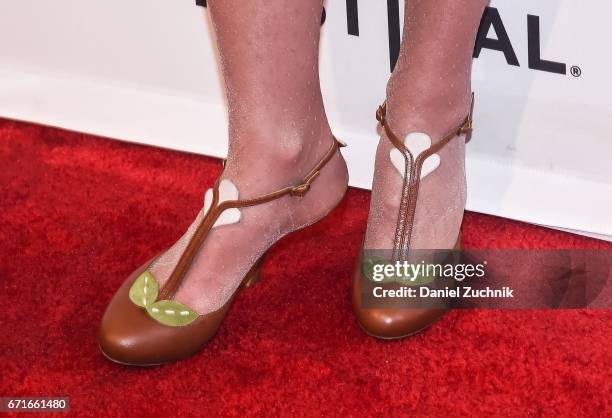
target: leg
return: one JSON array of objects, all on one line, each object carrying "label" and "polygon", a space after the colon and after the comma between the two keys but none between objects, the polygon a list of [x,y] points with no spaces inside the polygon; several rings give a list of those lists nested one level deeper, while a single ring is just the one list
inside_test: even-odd
[{"label": "leg", "polygon": [[[208,4],[221,59],[221,68],[226,87],[229,118],[229,153],[223,177],[230,180],[237,186],[241,199],[259,196],[299,182],[329,148],[332,142],[332,134],[324,111],[318,76],[318,50],[322,0],[281,0],[270,2],[259,0],[210,0]],[[239,223],[214,229],[203,244],[175,299],[186,304],[202,314],[213,311],[226,301],[255,260],[272,244],[285,234],[321,218],[339,202],[347,186],[346,164],[337,153],[321,173],[306,196],[302,198],[288,196],[263,205],[241,209],[242,217]],[[160,282],[168,275],[168,266],[174,267],[176,256],[171,250],[168,256],[152,270]]]},{"label": "leg", "polygon": [[[402,140],[409,132],[426,132],[434,143],[451,129],[459,125],[468,112],[470,106],[472,53],[479,22],[488,0],[406,0],[403,38],[398,61],[387,87],[387,117],[389,124]],[[411,248],[434,249],[452,248],[459,232],[465,201],[464,142],[457,140],[444,147],[440,153],[440,167],[421,182]],[[366,240],[366,248],[392,248],[401,190],[402,177],[389,161],[389,153],[393,146],[383,134],[378,145],[372,200]]]},{"label": "leg", "polygon": [[[472,53],[479,21],[488,0],[408,0],[406,4],[403,40],[397,65],[389,81],[387,89],[387,122],[401,141],[410,148],[410,141],[417,141],[417,135],[404,140],[408,134],[419,132],[428,134],[433,144],[462,124],[469,111],[471,96],[471,71]],[[466,198],[464,163],[464,137],[455,137],[438,151],[440,165],[426,177],[421,177],[417,198],[409,249],[452,249],[458,239]],[[371,205],[364,248],[390,250],[394,248],[403,182],[402,173],[391,163],[390,152],[395,148],[383,131],[377,150]],[[360,324],[369,333],[380,338],[397,338],[410,335],[424,328],[440,317],[443,311],[432,309],[362,309],[360,293],[360,272],[356,270],[353,291],[353,305]]]},{"label": "leg", "polygon": [[[289,178],[304,174],[296,170],[296,162],[305,168],[322,155],[330,143],[331,132],[324,109],[319,83],[318,62],[322,0],[282,0],[271,2],[262,1],[210,0],[209,7],[221,58],[221,68],[226,87],[229,118],[229,148],[227,176],[238,181],[242,178],[248,179],[251,193],[264,193],[272,188],[285,186]],[[255,169],[259,164],[269,162],[286,176],[275,175],[273,180],[267,171]]]},{"label": "leg", "polygon": [[103,317],[99,335],[100,348],[111,360],[134,365],[151,365],[181,360],[200,350],[215,334],[239,285],[256,279],[257,261],[268,248],[284,235],[314,222],[324,216],[339,203],[347,187],[347,169],[326,120],[318,80],[318,44],[322,0],[208,0],[220,52],[229,108],[229,156],[217,187],[206,194],[204,206],[186,233],[170,248],[150,264],[136,270],[124,283],[110,303]]}]

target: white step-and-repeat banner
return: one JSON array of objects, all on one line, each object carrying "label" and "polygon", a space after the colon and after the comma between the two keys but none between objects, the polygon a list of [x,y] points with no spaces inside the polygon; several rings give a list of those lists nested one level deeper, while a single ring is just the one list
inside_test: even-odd
[{"label": "white step-and-repeat banner", "polygon": [[[587,4],[573,0],[494,0],[484,17],[475,53],[474,86],[477,96],[474,137],[468,148],[468,209],[612,239],[612,93],[610,48],[612,4],[604,0],[591,0]],[[42,123],[105,136],[222,157],[226,150],[226,117],[221,84],[206,11],[191,0],[0,0],[0,116]],[[377,138],[374,111],[384,96],[386,82],[398,47],[404,5],[398,0],[327,0],[321,50],[321,76],[325,102],[334,131],[350,145],[347,150],[352,185],[369,188]]]}]

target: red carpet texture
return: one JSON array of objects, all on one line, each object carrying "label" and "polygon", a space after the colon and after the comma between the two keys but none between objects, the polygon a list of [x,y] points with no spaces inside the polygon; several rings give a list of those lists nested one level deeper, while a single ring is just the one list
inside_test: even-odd
[{"label": "red carpet texture", "polygon": [[[72,413],[91,416],[331,415],[370,416],[612,416],[612,312],[603,310],[529,311],[462,310],[450,313],[426,332],[398,342],[380,342],[361,333],[350,310],[349,279],[366,224],[369,193],[351,189],[341,206],[325,220],[278,243],[265,261],[262,283],[240,295],[216,338],[198,355],[180,363],[151,369],[139,369],[113,364],[101,356],[96,341],[97,328],[105,306],[124,278],[136,267],[180,236],[200,209],[203,193],[220,173],[220,161],[210,158],[137,145],[0,119],[0,396],[70,395]],[[468,212],[463,227],[464,248],[610,248],[610,244],[503,219]]]}]

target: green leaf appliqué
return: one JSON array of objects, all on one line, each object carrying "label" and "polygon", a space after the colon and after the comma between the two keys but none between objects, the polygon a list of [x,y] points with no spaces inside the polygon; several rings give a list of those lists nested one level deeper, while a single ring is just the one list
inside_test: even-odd
[{"label": "green leaf appliqu\u00e9", "polygon": [[134,282],[129,291],[129,296],[131,301],[138,306],[146,308],[154,303],[158,295],[158,285],[154,276],[147,270],[142,273],[139,276]]},{"label": "green leaf appliqu\u00e9", "polygon": [[384,269],[387,264],[392,264],[388,261],[381,257],[375,256],[371,256],[363,259],[362,262],[362,272],[363,276],[370,280],[374,282],[381,282],[385,283],[394,281],[395,275],[388,276],[383,274],[384,273]]},{"label": "green leaf appliqu\u00e9", "polygon": [[199,315],[187,306],[173,300],[161,300],[146,307],[149,314],[152,318],[161,323],[168,326],[182,326],[187,325],[194,321]]},{"label": "green leaf appliqu\u00e9", "polygon": [[411,277],[408,279],[402,280],[398,280],[397,283],[404,284],[410,286],[422,286],[433,282],[437,278],[433,273],[429,274],[422,270],[427,268],[426,265],[421,265],[422,268],[415,277]]}]

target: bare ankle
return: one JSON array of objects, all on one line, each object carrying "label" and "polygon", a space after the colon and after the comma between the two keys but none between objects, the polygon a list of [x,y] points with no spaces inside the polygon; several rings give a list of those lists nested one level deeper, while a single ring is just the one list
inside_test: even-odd
[{"label": "bare ankle", "polygon": [[471,100],[470,88],[457,88],[453,86],[446,86],[437,85],[428,87],[427,83],[412,83],[402,84],[390,82],[387,89],[387,119],[398,135],[402,136],[411,131],[427,132],[434,140],[444,135],[462,123],[469,111]]},{"label": "bare ankle", "polygon": [[266,128],[265,125],[235,134],[230,140],[230,146],[228,156],[228,166],[251,164],[255,163],[272,167],[277,171],[283,172],[287,170],[296,171],[302,166],[316,162],[329,147],[332,143],[333,136],[326,120],[315,124],[299,126],[297,122],[282,126],[277,126]]},{"label": "bare ankle", "polygon": [[[300,181],[320,160],[333,144],[333,136],[326,120],[319,120],[315,126],[303,124],[284,124],[273,129],[267,129],[263,126],[238,133],[231,137],[228,158],[223,176],[232,180],[240,190],[248,190],[253,195],[258,195],[282,188]],[[339,164],[335,159],[328,164],[337,174],[339,184],[345,182],[346,172],[346,166],[343,160]],[[335,176],[331,176],[328,180],[335,181]]]}]

